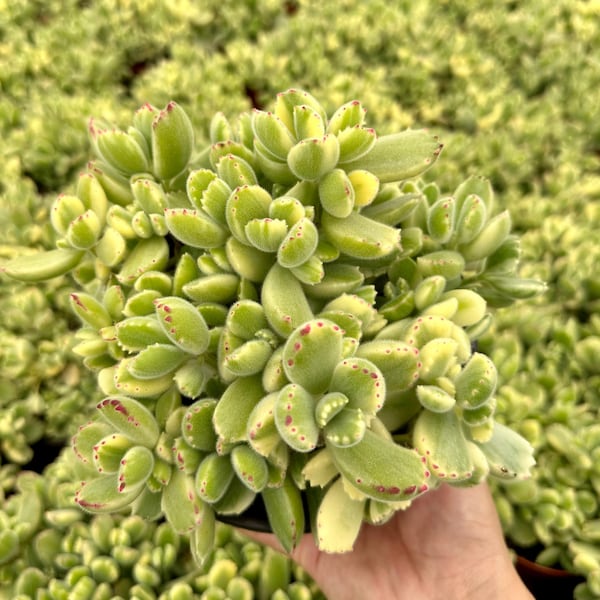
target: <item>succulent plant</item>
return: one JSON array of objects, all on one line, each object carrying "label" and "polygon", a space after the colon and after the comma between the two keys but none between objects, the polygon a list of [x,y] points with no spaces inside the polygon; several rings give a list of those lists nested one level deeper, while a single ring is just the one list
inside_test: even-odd
[{"label": "succulent plant", "polygon": [[[523,304],[518,314],[499,310],[493,329],[480,339],[481,348],[487,350],[497,367],[502,385],[497,396],[497,419],[521,433],[534,447],[538,465],[531,479],[511,485],[494,485],[494,494],[507,539],[541,564],[562,568],[585,577],[585,582],[577,586],[574,596],[579,599],[600,597],[600,538],[598,534],[600,481],[598,477],[598,414],[600,382],[596,357],[600,342],[600,321],[598,317],[597,275],[591,267],[598,255],[598,245],[594,243],[600,215],[597,204],[590,202],[580,215],[558,219],[551,217],[524,238],[525,253],[541,257],[535,265],[529,264],[549,282],[549,291],[542,306],[539,301]],[[568,254],[564,248],[575,239],[580,240],[575,251]]]},{"label": "succulent plant", "polygon": [[283,600],[323,598],[318,588],[302,569],[292,564],[290,559],[247,540],[229,526],[219,524],[216,531],[214,551],[201,567],[194,562],[185,536],[181,536],[167,523],[150,522],[138,516],[85,514],[73,503],[73,490],[76,485],[77,468],[69,452],[64,452],[42,473],[23,471],[17,475],[8,467],[1,467],[0,478],[5,496],[0,503],[0,599],[23,600],[34,597],[54,600],[77,597],[106,598],[157,598],[161,600],[193,600],[225,597],[242,600],[279,598]]},{"label": "succulent plant", "polygon": [[345,103],[328,118],[321,104],[306,91],[291,89],[278,95],[273,110],[243,113],[234,126],[219,112],[210,123],[211,146],[197,151],[189,116],[175,101],[160,110],[149,104],[140,107],[126,131],[92,118],[88,129],[96,157],[79,179],[76,192],[59,194],[51,209],[51,222],[59,237],[55,249],[10,260],[1,270],[14,279],[32,283],[70,273],[77,287],[70,297],[71,308],[81,321],[74,350],[94,373],[104,397],[96,406],[96,417],[76,433],[72,443],[85,480],[76,494],[77,504],[91,512],[118,512],[126,508],[150,520],[164,516],[177,533],[188,535],[196,559],[208,557],[215,535],[215,516],[242,513],[260,494],[272,528],[288,551],[306,529],[302,493],[310,500],[312,526],[319,548],[332,552],[350,551],[363,521],[380,523],[443,480],[455,485],[474,485],[490,475],[512,479],[526,478],[533,463],[531,446],[520,435],[495,421],[497,374],[493,361],[472,347],[491,322],[490,310],[537,294],[545,288],[538,280],[518,277],[519,244],[506,211],[496,212],[491,185],[483,178],[470,177],[450,195],[415,179],[438,158],[442,145],[424,129],[379,136],[365,124],[365,110],[357,100]]},{"label": "succulent plant", "polygon": [[[58,278],[41,285],[22,285],[3,277],[0,281],[0,300],[3,308],[0,318],[0,332],[2,339],[0,346],[0,458],[21,465],[32,460],[36,443],[59,447],[68,441],[75,426],[87,420],[91,411],[90,399],[94,397],[96,385],[93,375],[82,367],[77,357],[71,352],[73,329],[77,323],[69,309],[68,292],[70,286],[66,278]],[[31,182],[18,180],[18,162],[14,159],[4,164],[5,172],[9,178],[0,203],[0,216],[3,226],[0,236],[0,256],[6,259],[54,247],[55,233],[48,221],[48,207],[43,198],[36,195]]]}]

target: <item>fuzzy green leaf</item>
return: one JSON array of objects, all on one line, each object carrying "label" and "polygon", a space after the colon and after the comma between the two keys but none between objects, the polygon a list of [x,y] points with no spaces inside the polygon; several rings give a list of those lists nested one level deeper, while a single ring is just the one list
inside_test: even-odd
[{"label": "fuzzy green leaf", "polygon": [[154,455],[151,450],[143,446],[134,446],[123,455],[118,472],[119,486],[119,490],[121,493],[132,490],[140,490],[144,485],[152,473],[154,468]]},{"label": "fuzzy green leaf", "polygon": [[108,475],[100,476],[85,482],[77,491],[75,497],[75,502],[81,506],[85,511],[95,513],[114,513],[130,505],[139,494],[141,490],[136,488],[129,490],[119,491],[119,475],[116,473]]},{"label": "fuzzy green leaf", "polygon": [[217,172],[220,178],[232,189],[242,186],[252,186],[257,185],[258,181],[254,171],[248,162],[239,156],[232,154],[226,154],[219,159],[216,165]]},{"label": "fuzzy green leaf", "polygon": [[402,342],[384,339],[367,342],[360,345],[355,356],[366,359],[375,365],[381,372],[385,381],[385,388],[390,395],[407,389],[415,383],[419,374],[419,352],[413,347]]},{"label": "fuzzy green leaf", "polygon": [[152,122],[151,140],[152,146],[152,159],[154,172],[158,178],[165,180],[171,179],[183,171],[187,165],[192,153],[194,144],[194,132],[192,123],[182,107],[174,102],[169,102],[166,107],[155,116]]},{"label": "fuzzy green leaf", "polygon": [[484,354],[478,353],[474,353],[461,371],[454,380],[454,384],[456,389],[456,397],[459,404],[466,408],[478,408],[487,402],[495,392],[498,376],[496,368],[492,360]]},{"label": "fuzzy green leaf", "polygon": [[212,506],[218,515],[238,515],[244,512],[255,500],[256,494],[236,477],[234,476],[232,481],[222,498]]},{"label": "fuzzy green leaf", "polygon": [[451,197],[439,199],[430,207],[427,218],[427,229],[430,236],[437,244],[444,244],[450,240],[454,232],[456,213],[456,200]]},{"label": "fuzzy green leaf", "polygon": [[349,398],[342,393],[336,391],[323,395],[317,402],[315,409],[315,415],[318,426],[322,428],[344,408],[349,402]]},{"label": "fuzzy green leaf", "polygon": [[321,138],[310,138],[304,139],[294,146],[289,152],[287,158],[288,167],[297,178],[302,180],[315,181],[333,169],[338,162],[340,149],[337,137],[329,134]]},{"label": "fuzzy green leaf", "polygon": [[348,177],[354,191],[354,205],[357,209],[369,206],[375,199],[378,193],[380,187],[380,183],[376,176],[366,170],[358,169],[348,173]]},{"label": "fuzzy green leaf", "polygon": [[248,245],[250,244],[245,232],[246,225],[252,220],[265,218],[269,216],[269,209],[272,199],[269,193],[263,188],[257,185],[245,185],[234,190],[227,201],[226,208],[226,217],[227,223],[232,234],[242,243]]},{"label": "fuzzy green leaf", "polygon": [[458,244],[466,244],[472,241],[480,232],[486,222],[488,214],[485,202],[477,194],[469,194],[462,202],[457,216],[455,229],[456,231],[456,240]]},{"label": "fuzzy green leaf", "polygon": [[93,466],[95,461],[94,457],[96,453],[95,446],[104,438],[114,433],[109,424],[100,420],[91,421],[80,427],[76,433],[72,436],[72,448],[77,458],[84,464],[89,466]]},{"label": "fuzzy green leaf", "polygon": [[341,219],[326,213],[322,214],[322,228],[328,239],[343,253],[351,257],[363,259],[377,259],[389,255],[400,247],[400,234],[399,230],[373,220],[357,212],[353,212],[345,218]]},{"label": "fuzzy green leaf", "polygon": [[417,265],[419,273],[424,277],[439,275],[443,276],[446,280],[451,280],[461,275],[465,267],[465,261],[463,257],[460,253],[449,250],[440,250],[417,257]]},{"label": "fuzzy green leaf", "polygon": [[247,434],[248,442],[252,448],[262,456],[267,457],[273,452],[275,448],[281,441],[281,437],[276,426],[274,414],[276,400],[278,395],[276,391],[267,395],[256,404],[249,416],[247,424]]},{"label": "fuzzy green leaf", "polygon": [[352,100],[339,107],[330,118],[328,126],[328,131],[331,133],[338,133],[348,128],[360,127],[363,125],[366,114],[366,110],[358,100]]},{"label": "fuzzy green leaf", "polygon": [[238,377],[243,377],[252,375],[261,372],[269,359],[273,351],[271,344],[267,341],[262,339],[254,339],[243,343],[222,356],[222,367],[223,372]]},{"label": "fuzzy green leaf", "polygon": [[427,463],[433,474],[438,478],[447,480],[451,483],[469,479],[473,473],[474,467],[460,421],[453,411],[438,413],[425,410],[418,417],[414,427],[413,436],[413,442],[415,447],[422,455],[427,457]]},{"label": "fuzzy green leaf", "polygon": [[407,130],[403,132],[379,137],[370,151],[356,160],[345,163],[344,168],[348,171],[355,169],[364,169],[371,172],[383,183],[400,181],[417,175],[423,172],[433,164],[442,150],[442,146],[436,137],[423,130]]},{"label": "fuzzy green leaf", "polygon": [[274,407],[274,420],[280,435],[289,446],[298,452],[310,452],[317,446],[319,435],[319,429],[315,420],[315,401],[313,395],[297,384],[288,384],[278,394]]},{"label": "fuzzy green leaf", "polygon": [[83,257],[83,251],[74,249],[57,249],[45,252],[32,254],[25,254],[9,261],[0,266],[0,272],[4,273],[14,279],[25,282],[30,282],[34,283],[43,281],[66,274],[77,266]]},{"label": "fuzzy green leaf", "polygon": [[243,444],[235,447],[232,451],[230,456],[232,465],[235,472],[239,479],[250,489],[256,493],[261,492],[267,485],[269,473],[267,463],[264,457],[257,453],[249,446]]},{"label": "fuzzy green leaf", "polygon": [[295,141],[290,131],[277,115],[269,112],[254,110],[252,114],[252,130],[258,139],[273,158],[275,160],[285,161],[288,153]]},{"label": "fuzzy green leaf", "polygon": [[123,396],[112,396],[104,399],[97,405],[97,409],[102,418],[112,425],[119,431],[135,442],[149,448],[153,448],[159,438],[159,429],[153,414],[142,404],[134,399]]},{"label": "fuzzy green leaf", "polygon": [[284,220],[278,219],[274,219],[270,218],[252,219],[245,225],[244,232],[247,239],[254,247],[264,252],[276,252],[280,245],[286,237],[288,230],[288,225]]},{"label": "fuzzy green leaf", "polygon": [[495,423],[491,439],[487,443],[477,444],[488,460],[491,474],[502,479],[522,479],[530,476],[530,470],[535,464],[532,446],[520,435],[502,424]]},{"label": "fuzzy green leaf", "polygon": [[217,404],[217,400],[209,398],[203,398],[195,402],[187,408],[182,420],[181,428],[184,439],[191,447],[204,451],[211,451],[215,446],[217,438],[212,421],[214,412]]},{"label": "fuzzy green leaf", "polygon": [[325,122],[319,113],[309,106],[303,104],[294,106],[292,111],[295,135],[298,140],[309,138],[315,138],[322,137],[325,133]]},{"label": "fuzzy green leaf", "polygon": [[227,443],[242,441],[246,440],[246,425],[248,418],[255,406],[264,395],[260,374],[255,376],[238,378],[229,385],[218,402],[213,417],[215,432]]},{"label": "fuzzy green leaf", "polygon": [[337,447],[349,447],[358,443],[363,439],[367,426],[367,418],[361,409],[353,408],[342,408],[342,410],[329,421],[324,428],[326,442]]},{"label": "fuzzy green leaf", "polygon": [[458,306],[457,310],[451,318],[453,322],[462,327],[469,327],[478,323],[485,317],[487,306],[485,299],[475,292],[467,289],[455,289],[447,292],[442,295],[442,301],[454,297],[458,302]]},{"label": "fuzzy green leaf", "polygon": [[370,498],[393,502],[410,499],[428,489],[428,473],[420,455],[415,451],[401,446],[386,438],[381,437],[368,429],[364,437],[359,443],[349,447],[341,448],[328,444],[327,446],[338,469],[348,482]]},{"label": "fuzzy green leaf", "polygon": [[381,371],[370,361],[364,358],[350,357],[339,362],[336,366],[329,386],[331,390],[342,393],[349,399],[348,408],[359,409],[367,415],[374,415],[384,404],[386,393],[386,381]]},{"label": "fuzzy green leaf", "polygon": [[79,292],[70,294],[70,306],[74,313],[81,319],[83,323],[89,325],[95,329],[99,330],[103,328],[112,325],[112,319],[104,305],[91,295],[83,292]]},{"label": "fuzzy green leaf", "polygon": [[433,383],[440,377],[444,376],[453,367],[457,364],[457,356],[458,344],[455,340],[450,338],[441,337],[433,339],[425,344],[420,351],[420,358],[421,366],[419,378],[422,383]]},{"label": "fuzzy green leaf", "polygon": [[88,210],[70,223],[66,233],[66,238],[69,244],[73,247],[80,250],[87,250],[95,246],[99,239],[102,231],[102,223],[96,214],[92,210]]},{"label": "fuzzy green leaf", "polygon": [[101,474],[118,472],[122,456],[135,445],[133,441],[123,434],[113,432],[97,442],[93,448],[93,460],[97,471]]},{"label": "fuzzy green leaf", "polygon": [[288,379],[313,393],[321,393],[326,389],[330,381],[336,365],[342,356],[344,331],[335,323],[325,319],[315,319],[306,322],[294,330],[285,343],[283,357],[283,366]]},{"label": "fuzzy green leaf", "polygon": [[204,458],[197,469],[195,477],[195,489],[199,497],[204,501],[213,504],[221,499],[228,489],[235,476],[235,473],[229,456],[221,456],[214,452]]},{"label": "fuzzy green leaf", "polygon": [[265,279],[268,273],[275,261],[275,255],[262,251],[255,247],[249,246],[232,236],[227,240],[225,248],[227,258],[232,269],[236,273],[244,280],[251,282],[262,283]]},{"label": "fuzzy green leaf", "polygon": [[136,352],[141,350],[148,346],[157,343],[163,344],[168,342],[169,340],[157,319],[152,316],[142,316],[138,317],[130,317],[123,320],[116,324],[117,341],[122,348],[129,352]]},{"label": "fuzzy green leaf", "polygon": [[505,240],[509,234],[512,225],[510,215],[508,211],[503,211],[488,221],[478,234],[467,243],[460,246],[459,249],[466,262],[470,262],[480,260],[492,254]]},{"label": "fuzzy green leaf", "polygon": [[272,329],[278,334],[285,338],[301,324],[312,319],[313,314],[300,283],[289,270],[275,264],[269,271],[264,281],[261,294],[261,303],[264,308],[266,317]]},{"label": "fuzzy green leaf", "polygon": [[313,222],[305,217],[296,222],[289,230],[278,248],[277,255],[277,259],[280,265],[287,268],[297,267],[306,262],[312,255],[315,251],[317,247],[319,236],[317,229]]},{"label": "fuzzy green leaf", "polygon": [[341,169],[334,169],[321,178],[318,185],[319,200],[323,209],[333,216],[339,218],[345,218],[351,213],[354,207],[354,189],[348,175]]},{"label": "fuzzy green leaf", "polygon": [[433,412],[446,412],[452,409],[456,403],[456,399],[446,391],[438,386],[432,385],[418,385],[416,388],[417,397],[424,408]]},{"label": "fuzzy green leaf", "polygon": [[145,348],[132,358],[127,367],[132,376],[138,379],[154,379],[171,373],[177,369],[187,358],[187,354],[179,348],[170,344],[154,344]]},{"label": "fuzzy green leaf", "polygon": [[208,327],[199,311],[193,304],[182,298],[172,296],[161,298],[155,302],[155,312],[159,322],[166,336],[178,347],[185,352],[196,355],[200,355],[207,349],[210,339]]},{"label": "fuzzy green leaf", "polygon": [[283,486],[276,488],[267,488],[263,490],[262,494],[270,525],[280,543],[287,552],[291,552],[297,545],[304,532],[305,518],[300,492],[288,476]]},{"label": "fuzzy green leaf", "polygon": [[355,500],[349,497],[344,488],[343,479],[338,479],[327,491],[319,507],[317,515],[317,527],[316,536],[319,549],[324,552],[333,553],[343,553],[351,551],[361,528],[365,506],[365,501]]},{"label": "fuzzy green leaf", "polygon": [[93,127],[93,119],[90,123],[90,127],[98,152],[103,159],[114,168],[128,176],[137,173],[148,171],[149,166],[147,157],[142,146],[132,136],[125,132],[117,129],[107,130]]},{"label": "fuzzy green leaf", "polygon": [[327,122],[327,116],[325,111],[319,102],[310,94],[303,90],[289,89],[284,92],[278,93],[276,100],[274,113],[285,125],[291,133],[294,131],[294,107],[305,105],[311,108],[317,112],[321,118],[323,122]]},{"label": "fuzzy green leaf", "polygon": [[370,152],[376,144],[377,136],[375,130],[370,128],[356,127],[341,130],[337,135],[340,146],[340,156],[339,161],[341,165],[359,160]]},{"label": "fuzzy green leaf", "polygon": [[170,252],[167,241],[161,237],[152,237],[152,238],[140,240],[134,247],[125,260],[117,276],[118,281],[123,284],[129,285],[133,285],[138,277],[144,273],[151,270],[161,271],[165,269],[168,261]]},{"label": "fuzzy green leaf", "polygon": [[207,505],[197,497],[194,487],[194,481],[192,477],[179,470],[174,470],[168,483],[163,490],[162,497],[161,506],[167,520],[174,529],[179,533],[189,533],[202,523],[205,514],[209,509]]},{"label": "fuzzy green leaf", "polygon": [[169,231],[173,236],[181,242],[192,247],[205,249],[219,247],[223,245],[228,236],[228,232],[218,223],[211,218],[207,213],[202,210],[192,210],[184,208],[173,208],[165,210],[165,221]]}]

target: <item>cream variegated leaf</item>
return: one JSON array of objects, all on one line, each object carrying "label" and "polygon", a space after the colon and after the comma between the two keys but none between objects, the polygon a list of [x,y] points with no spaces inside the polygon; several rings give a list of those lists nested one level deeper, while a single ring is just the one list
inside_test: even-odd
[{"label": "cream variegated leaf", "polygon": [[359,533],[362,524],[366,501],[355,500],[349,497],[344,488],[341,477],[329,487],[319,507],[317,515],[317,527],[316,536],[319,549],[324,552],[331,553],[343,553],[350,552]]}]

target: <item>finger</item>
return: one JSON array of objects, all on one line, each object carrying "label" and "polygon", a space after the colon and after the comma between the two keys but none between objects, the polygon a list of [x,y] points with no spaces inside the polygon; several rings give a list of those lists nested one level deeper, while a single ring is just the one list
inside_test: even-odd
[{"label": "finger", "polygon": [[270,547],[275,550],[283,554],[287,554],[278,540],[277,537],[273,534],[261,532],[240,528],[235,528],[239,533],[252,540],[266,546]]}]

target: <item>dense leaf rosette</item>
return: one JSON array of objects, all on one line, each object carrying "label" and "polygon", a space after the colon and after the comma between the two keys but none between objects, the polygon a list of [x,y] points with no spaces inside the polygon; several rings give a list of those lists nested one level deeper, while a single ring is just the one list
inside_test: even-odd
[{"label": "dense leaf rosette", "polygon": [[[89,130],[96,157],[74,194],[61,194],[52,205],[51,222],[58,237],[57,248],[39,255],[23,255],[1,266],[8,276],[32,283],[70,273],[77,289],[71,295],[71,308],[81,322],[74,351],[95,374],[104,398],[97,406],[96,417],[75,435],[72,443],[85,475],[75,500],[89,512],[130,510],[147,518],[165,517],[177,532],[190,535],[194,557],[206,556],[213,541],[215,515],[240,514],[261,494],[273,529],[286,549],[293,549],[308,519],[315,523],[318,545],[327,552],[350,551],[363,521],[378,524],[442,481],[471,486],[489,475],[524,479],[532,465],[531,448],[518,434],[494,422],[498,377],[494,361],[471,347],[491,323],[490,309],[540,292],[542,283],[517,277],[519,247],[508,212],[495,212],[492,189],[486,179],[469,178],[450,195],[414,179],[438,159],[442,146],[434,135],[415,129],[379,137],[365,122],[365,110],[357,100],[344,104],[329,117],[317,99],[304,91],[291,89],[278,95],[271,111],[254,110],[232,125],[219,113],[210,125],[211,146],[196,153],[192,123],[181,106],[172,101],[162,110],[145,104],[126,131],[91,120]],[[301,494],[308,495],[313,514],[305,516]]]}]

